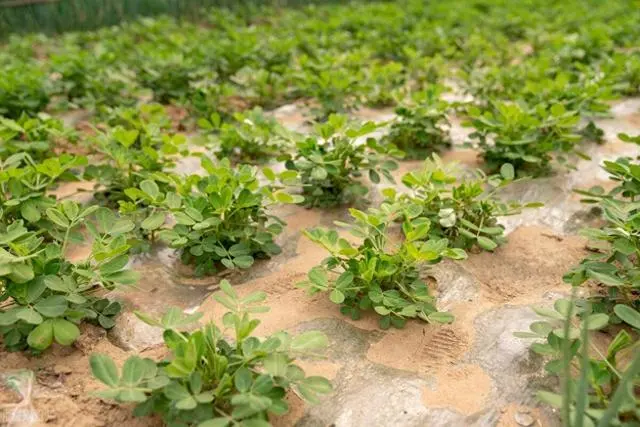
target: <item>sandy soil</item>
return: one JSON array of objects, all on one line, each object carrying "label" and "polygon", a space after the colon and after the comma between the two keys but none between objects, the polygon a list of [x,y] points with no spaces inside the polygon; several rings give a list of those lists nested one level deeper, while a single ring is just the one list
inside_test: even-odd
[{"label": "sandy soil", "polygon": [[[423,389],[423,401],[431,407],[453,408],[463,414],[471,414],[482,408],[492,391],[492,380],[481,367],[460,361],[472,343],[474,331],[473,324],[474,315],[491,307],[509,303],[522,303],[547,291],[561,288],[561,275],[584,254],[584,240],[575,237],[561,238],[551,235],[548,230],[535,227],[517,229],[510,237],[509,242],[493,254],[472,254],[463,265],[482,281],[477,302],[452,307],[458,319],[451,325],[436,326],[412,321],[404,329],[379,332],[382,338],[368,350],[367,357],[372,362],[426,376],[435,374],[436,382],[433,387]],[[39,425],[56,426],[108,426],[123,423],[128,426],[153,426],[162,424],[156,419],[133,419],[130,407],[107,403],[89,395],[100,386],[91,378],[87,357],[94,352],[109,353],[120,365],[129,354],[110,342],[105,333],[98,328],[88,326],[83,328],[82,338],[71,348],[56,348],[40,357],[30,357],[24,354],[0,352],[0,371],[5,373],[18,369],[32,369],[35,373],[35,384],[31,402],[40,419]],[[267,292],[271,311],[262,316],[258,334],[266,334],[293,327],[302,322],[325,318],[342,319],[361,329],[378,331],[375,315],[352,321],[341,316],[336,307],[323,295],[311,297],[294,285],[304,279],[307,271],[323,259],[325,253],[303,237],[297,243],[296,256],[279,267],[278,271],[237,286],[240,295],[260,290]],[[328,361],[303,362],[303,366],[309,373],[333,378],[342,367]],[[317,211],[301,210],[291,223],[294,229],[316,223],[320,218]],[[302,401],[291,395],[292,412],[276,423],[281,426],[290,425],[303,415]],[[212,299],[207,299],[200,309],[205,315],[205,319],[218,320],[222,312]],[[162,357],[161,349],[152,349],[142,353],[148,357]]]},{"label": "sandy soil", "polygon": [[[404,329],[380,331],[374,314],[355,321],[345,318],[325,295],[311,297],[295,285],[327,255],[322,249],[303,237],[301,230],[318,225],[330,226],[334,219],[344,219],[346,210],[319,211],[287,206],[280,214],[289,224],[282,238],[283,254],[232,280],[239,294],[244,295],[260,290],[267,292],[270,311],[262,316],[258,334],[269,334],[282,329],[295,329],[298,325],[321,319],[339,319],[360,330],[375,334],[376,340],[365,351],[366,362],[410,373],[431,382],[422,391],[422,402],[430,408],[449,408],[465,415],[473,414],[484,408],[495,392],[494,378],[480,366],[465,359],[474,342],[476,331],[474,322],[480,314],[494,308],[525,305],[540,301],[543,294],[551,292],[567,293],[568,288],[562,282],[562,275],[586,254],[585,242],[581,237],[557,235],[547,228],[536,226],[520,227],[509,235],[508,243],[492,253],[471,254],[465,262],[450,264],[450,274],[469,274],[477,281],[477,289],[469,294],[469,298],[448,303],[448,307],[457,317],[452,325],[433,325],[410,321]],[[111,426],[146,427],[163,425],[155,418],[135,419],[131,414],[131,407],[104,402],[90,394],[101,386],[89,374],[88,355],[98,351],[112,356],[119,366],[132,352],[126,352],[100,328],[84,325],[80,340],[71,348],[56,347],[38,357],[0,350],[0,417],[0,426],[6,424],[12,415],[16,421],[27,414],[38,415],[33,425],[68,427]],[[534,408],[527,408],[515,402],[504,407],[498,425],[503,427],[515,425],[514,419],[531,417],[536,420],[534,425],[545,425],[544,417]],[[336,378],[345,366],[335,360],[301,361],[307,373]],[[305,413],[304,405],[296,395],[290,395],[291,413],[272,421],[279,426],[293,426]],[[477,166],[477,155],[472,150],[460,149],[442,155],[447,162],[455,160],[467,166]],[[32,393],[25,398],[7,386],[9,379],[26,369],[34,373],[34,378],[18,381]],[[219,320],[223,311],[210,297],[199,306],[205,320]],[[215,289],[216,279],[191,279],[183,276],[179,283],[189,288]],[[134,306],[158,295],[148,289],[131,297]],[[91,187],[86,184],[59,188],[59,195],[68,196]],[[158,359],[164,357],[163,348],[156,346],[141,352],[143,356]],[[400,173],[419,167],[421,162],[402,162]],[[183,121],[182,111],[178,109],[170,113],[175,122]],[[158,298],[162,307],[169,305],[173,296]],[[159,268],[150,281],[161,281],[158,275],[169,274]],[[82,248],[74,248],[74,256],[83,257]],[[183,269],[174,269],[173,275],[185,276]],[[26,424],[15,421],[12,427]],[[637,124],[635,115],[628,120]]]}]

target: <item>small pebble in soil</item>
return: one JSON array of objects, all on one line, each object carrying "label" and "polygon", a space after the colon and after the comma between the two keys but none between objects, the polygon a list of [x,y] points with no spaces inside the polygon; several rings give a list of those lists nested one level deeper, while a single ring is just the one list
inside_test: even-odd
[{"label": "small pebble in soil", "polygon": [[514,417],[516,422],[519,426],[528,427],[533,425],[535,421],[535,420],[532,416],[522,411],[516,413]]}]

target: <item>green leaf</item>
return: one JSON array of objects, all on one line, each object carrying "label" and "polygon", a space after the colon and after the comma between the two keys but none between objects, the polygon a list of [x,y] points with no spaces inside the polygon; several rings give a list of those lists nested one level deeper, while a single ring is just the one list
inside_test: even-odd
[{"label": "green leaf", "polygon": [[314,267],[309,271],[308,276],[310,281],[317,286],[321,288],[326,288],[328,284],[328,280],[327,275],[325,270],[319,267]]},{"label": "green leaf", "polygon": [[492,240],[486,237],[482,236],[478,236],[477,238],[477,242],[480,247],[486,250],[490,251],[494,250],[497,246],[497,244]]},{"label": "green leaf", "polygon": [[338,288],[343,288],[347,287],[353,282],[354,276],[350,271],[346,271],[339,276],[335,283],[335,287]]},{"label": "green leaf", "polygon": [[558,103],[551,106],[550,111],[553,116],[558,117],[563,115],[566,111],[566,109],[563,104]]},{"label": "green leaf", "polygon": [[117,387],[119,379],[118,370],[115,364],[111,358],[104,354],[92,354],[90,357],[90,364],[93,375],[104,384],[111,387]]},{"label": "green leaf", "polygon": [[455,319],[453,315],[451,313],[447,312],[436,312],[429,314],[427,317],[430,322],[439,323],[452,323]]},{"label": "green leaf", "polygon": [[131,389],[126,389],[119,392],[118,400],[125,402],[143,402],[147,400],[147,396],[141,390]]},{"label": "green leaf", "polygon": [[290,349],[293,351],[304,351],[320,349],[324,348],[328,346],[328,339],[326,335],[321,332],[317,331],[307,331],[293,338],[290,345]]},{"label": "green leaf", "polygon": [[249,391],[253,382],[253,377],[250,370],[245,367],[240,367],[236,372],[234,376],[234,384],[237,390],[241,392],[245,392]]},{"label": "green leaf", "polygon": [[596,313],[598,314],[593,314],[589,316],[585,319],[589,330],[596,330],[601,329],[607,326],[609,322],[609,316],[603,313]]},{"label": "green leaf", "polygon": [[105,230],[110,235],[114,236],[127,233],[131,231],[135,228],[135,224],[131,220],[125,219],[119,219],[113,223],[113,224],[109,229]]},{"label": "green leaf", "polygon": [[380,182],[380,176],[378,172],[372,169],[370,169],[368,173],[369,175],[369,179],[375,184],[381,183]]},{"label": "green leaf", "polygon": [[266,370],[270,375],[277,377],[286,377],[289,364],[288,355],[281,353],[271,353],[265,358],[263,363]]},{"label": "green leaf", "polygon": [[558,394],[545,391],[538,391],[537,394],[538,399],[556,408],[562,408],[563,402],[562,396]]},{"label": "green leaf", "polygon": [[277,201],[281,203],[288,204],[295,203],[295,199],[291,194],[281,191],[276,191],[273,195]]},{"label": "green leaf", "polygon": [[53,325],[52,320],[47,320],[42,323],[33,330],[30,333],[27,338],[27,342],[29,346],[37,350],[44,350],[50,346],[53,342]]},{"label": "green leaf", "polygon": [[324,167],[317,166],[313,168],[311,173],[311,177],[317,180],[324,180],[328,175],[327,171]]},{"label": "green leaf", "polygon": [[37,313],[34,309],[26,307],[16,311],[16,317],[30,324],[37,325],[41,324],[44,320],[41,315]]},{"label": "green leaf", "polygon": [[58,276],[49,275],[44,277],[44,282],[47,288],[55,291],[62,292],[68,292],[70,291],[69,287],[65,281]]},{"label": "green leaf", "polygon": [[165,223],[165,214],[162,212],[155,212],[148,217],[141,223],[141,227],[146,230],[155,230]]},{"label": "green leaf", "polygon": [[227,418],[213,418],[215,419],[208,420],[203,422],[197,425],[199,426],[196,427],[226,427],[230,425],[231,420]]},{"label": "green leaf", "polygon": [[628,306],[621,304],[617,304],[614,308],[615,314],[623,321],[636,329],[640,330],[640,313],[632,308]]},{"label": "green leaf", "polygon": [[333,289],[329,296],[329,299],[336,304],[340,304],[344,302],[345,298],[345,296],[343,292],[336,288],[337,289]]},{"label": "green leaf", "polygon": [[553,330],[553,326],[550,323],[542,321],[538,321],[534,322],[529,326],[530,330],[534,332],[537,336],[542,337],[546,337]]},{"label": "green leaf", "polygon": [[103,278],[107,280],[112,282],[117,283],[124,285],[133,285],[138,282],[140,277],[140,273],[136,271],[132,270],[123,270],[118,272],[103,276]]},{"label": "green leaf", "polygon": [[378,314],[382,316],[386,316],[390,314],[391,312],[391,310],[384,306],[375,306],[374,309]]},{"label": "green leaf", "polygon": [[246,256],[241,256],[234,258],[233,257],[233,262],[237,267],[247,269],[245,268],[250,268],[253,264],[254,263],[254,259],[253,257],[249,255],[244,255]]},{"label": "green leaf", "polygon": [[513,165],[509,163],[506,163],[501,166],[500,171],[500,175],[506,180],[513,180],[515,176],[515,173]]},{"label": "green leaf", "polygon": [[80,335],[80,331],[76,325],[64,319],[60,318],[55,318],[57,319],[52,319],[53,333],[56,342],[62,345],[68,346],[75,342],[79,335]]},{"label": "green leaf", "polygon": [[15,310],[9,310],[4,312],[0,311],[0,326],[8,326],[13,324],[17,322],[18,320]]},{"label": "green leaf", "polygon": [[191,410],[195,408],[196,408],[197,404],[198,404],[194,397],[190,396],[189,396],[176,402],[175,405],[177,409],[186,410]]},{"label": "green leaf", "polygon": [[34,202],[26,201],[20,206],[20,210],[21,216],[25,219],[30,222],[36,222],[41,219],[41,215]]},{"label": "green leaf", "polygon": [[33,279],[35,275],[33,268],[30,264],[22,263],[17,264],[11,264],[11,272],[8,277],[13,281],[20,284],[25,283]]},{"label": "green leaf", "polygon": [[177,224],[191,226],[197,223],[194,221],[191,217],[186,214],[182,212],[176,212],[173,214]]},{"label": "green leaf", "polygon": [[129,148],[137,139],[139,135],[139,131],[134,129],[130,130],[126,130],[120,126],[112,129],[112,135],[115,140],[119,143],[126,148]]},{"label": "green leaf", "polygon": [[75,202],[71,200],[64,200],[62,203],[62,210],[69,220],[73,220],[77,218],[79,213],[79,205]]},{"label": "green leaf", "polygon": [[38,312],[47,317],[58,317],[63,315],[68,307],[68,303],[64,296],[60,295],[53,295],[36,303],[34,307]]},{"label": "green leaf", "polygon": [[326,378],[314,376],[306,377],[297,384],[297,388],[300,395],[303,399],[312,404],[316,404],[318,400],[317,394],[326,394],[331,393],[333,389],[330,382]]},{"label": "green leaf", "polygon": [[276,175],[272,168],[266,167],[265,166],[262,170],[264,176],[270,181],[275,181],[276,179]]},{"label": "green leaf", "polygon": [[123,366],[122,371],[122,376],[120,380],[120,385],[128,387],[135,387],[139,385],[142,380],[144,376],[145,370],[145,363],[143,359],[137,356],[132,356],[127,359]]},{"label": "green leaf", "polygon": [[100,275],[108,275],[113,274],[119,272],[125,268],[128,263],[129,259],[127,254],[122,254],[112,259],[105,263],[100,266]]},{"label": "green leaf", "polygon": [[48,208],[46,211],[46,214],[49,219],[57,225],[63,228],[68,228],[70,224],[66,216],[61,212],[57,210],[52,208]]},{"label": "green leaf", "polygon": [[611,274],[596,271],[592,270],[587,270],[587,275],[591,278],[603,284],[608,286],[619,287],[623,287],[625,282]]}]

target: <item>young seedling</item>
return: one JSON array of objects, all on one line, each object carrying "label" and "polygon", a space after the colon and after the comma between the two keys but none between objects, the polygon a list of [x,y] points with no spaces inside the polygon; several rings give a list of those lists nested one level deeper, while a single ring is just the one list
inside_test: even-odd
[{"label": "young seedling", "polygon": [[331,301],[341,306],[341,312],[353,319],[359,319],[363,311],[373,310],[380,315],[380,327],[385,329],[391,326],[399,328],[404,326],[406,319],[419,318],[425,321],[448,323],[454,320],[450,313],[437,311],[435,300],[426,284],[421,278],[419,266],[429,264],[435,264],[444,258],[461,259],[466,257],[464,250],[449,248],[447,238],[429,239],[430,224],[428,220],[418,218],[403,223],[402,230],[404,239],[399,243],[390,238],[389,229],[393,222],[402,217],[404,205],[383,203],[379,209],[369,209],[367,213],[351,208],[352,224],[336,223],[363,241],[356,245],[341,237],[336,230],[316,229],[304,231],[307,237],[327,250],[331,254],[321,265],[313,268],[308,274],[308,280],[298,285],[312,293],[327,292]]},{"label": "young seedling", "polygon": [[288,391],[293,391],[305,401],[312,404],[319,401],[320,396],[332,392],[331,384],[325,377],[307,376],[295,362],[299,357],[317,357],[328,344],[326,336],[316,331],[309,331],[293,337],[288,332],[279,332],[265,338],[257,338],[253,332],[261,322],[252,316],[269,310],[262,303],[267,295],[263,293],[255,293],[241,299],[227,281],[221,281],[222,293],[214,298],[228,310],[220,327],[212,322],[195,329],[186,330],[201,317],[201,313],[186,315],[176,308],[170,309],[159,321],[137,312],[142,321],[165,330],[163,336],[171,357],[159,363],[133,355],[124,363],[121,374],[111,357],[101,354],[91,355],[90,362],[92,374],[108,388],[95,393],[100,397],[122,403],[136,403],[134,413],[138,416],[159,415],[169,425],[197,425],[203,427],[252,426],[269,427],[269,415],[285,415],[290,409],[285,397]]},{"label": "young seedling", "polygon": [[563,104],[555,104],[548,108],[541,104],[533,107],[516,103],[499,102],[493,104],[493,107],[483,112],[475,107],[469,108],[470,125],[476,129],[469,137],[473,140],[477,140],[476,146],[481,150],[488,172],[495,172],[505,163],[512,164],[518,175],[546,175],[552,172],[551,165],[552,161],[571,167],[567,154],[574,154],[588,159],[586,155],[577,150],[577,144],[583,139],[577,132],[577,127],[580,117],[577,111],[567,110]]},{"label": "young seedling", "polygon": [[514,180],[514,169],[509,163],[502,166],[500,175],[488,176],[479,169],[466,174],[454,163],[445,164],[434,153],[432,159],[426,160],[422,169],[407,173],[402,179],[403,184],[409,188],[409,192],[398,192],[393,188],[382,190],[388,201],[400,203],[403,208],[403,218],[407,221],[421,219],[430,222],[429,238],[446,238],[452,247],[467,249],[477,246],[485,250],[492,251],[499,245],[505,242],[504,229],[498,222],[498,217],[519,214],[523,208],[540,207],[540,203],[529,203],[523,205],[516,201],[504,201],[499,198],[499,191]]},{"label": "young seedling", "polygon": [[72,156],[67,154],[46,159],[41,162],[35,162],[27,153],[17,153],[0,162],[0,200],[1,204],[0,215],[1,221],[5,226],[13,221],[21,219],[25,221],[25,226],[33,231],[41,228],[50,229],[45,213],[46,209],[55,206],[56,199],[47,193],[54,189],[57,184],[64,181],[71,181],[79,179],[72,171],[87,164],[87,159],[83,157]]},{"label": "young seedling", "polygon": [[219,115],[215,112],[209,120],[203,119],[197,120],[200,127],[205,130],[215,132],[212,139],[219,158],[230,158],[236,162],[249,163],[263,162],[271,157],[275,157],[284,153],[290,145],[289,140],[283,136],[286,132],[274,118],[268,117],[257,107],[252,110],[233,114],[233,123],[222,123]]},{"label": "young seedling", "polygon": [[391,171],[397,169],[397,164],[385,156],[402,156],[402,152],[390,144],[380,144],[373,138],[369,138],[363,143],[355,140],[372,132],[380,126],[371,122],[358,126],[348,123],[345,116],[332,115],[325,124],[316,126],[317,134],[300,140],[296,143],[297,149],[295,155],[284,155],[286,169],[299,172],[303,187],[304,203],[305,207],[330,207],[355,201],[365,196],[369,191],[358,178],[366,173],[373,183],[379,183],[382,175],[390,182],[394,182]]},{"label": "young seedling", "polygon": [[447,102],[438,100],[438,91],[433,89],[415,94],[411,102],[396,109],[397,120],[393,122],[385,140],[393,144],[406,153],[407,159],[423,159],[432,153],[441,151],[450,147],[452,142],[449,133],[451,127],[446,113],[449,107]]},{"label": "young seedling", "polygon": [[[83,209],[75,202],[65,201],[46,210],[46,216],[55,226],[45,234],[27,230],[22,220],[14,221],[7,225],[3,225],[0,234],[0,251],[3,255],[0,264],[0,274],[3,284],[0,300],[5,301],[0,311],[0,329],[5,347],[11,350],[30,349],[35,352],[42,352],[55,342],[61,345],[71,345],[81,333],[76,325],[85,320],[97,323],[107,329],[115,325],[113,318],[120,312],[120,304],[98,297],[91,292],[97,285],[110,290],[120,285],[133,285],[137,280],[137,274],[126,268],[128,261],[128,248],[125,235],[134,225],[127,220],[117,220],[110,211],[95,206]],[[77,229],[84,224],[93,240],[90,256],[79,262],[70,262],[66,256],[70,243],[81,241],[82,235]],[[96,224],[87,220],[95,214]]]},{"label": "young seedling", "polygon": [[[284,203],[300,203],[303,197],[288,194],[280,183],[288,185],[296,182],[297,174],[291,170],[276,174],[266,167],[263,174],[271,183],[267,185],[261,185],[258,178],[258,169],[247,165],[231,168],[228,158],[216,164],[203,157],[202,165],[209,175],[196,181],[193,192],[186,192],[180,197],[165,195],[164,200],[171,212],[176,224],[172,228],[159,231],[158,235],[173,247],[180,249],[182,263],[194,265],[197,275],[211,274],[222,268],[250,268],[256,259],[270,257],[280,253],[281,249],[273,240],[282,230],[285,222],[267,212],[267,206]],[[145,222],[154,229],[160,226],[162,213],[153,213]]]},{"label": "young seedling", "polygon": [[89,165],[85,170],[85,178],[96,182],[95,198],[106,205],[115,208],[121,200],[126,200],[125,189],[138,186],[143,180],[153,178],[162,185],[165,191],[174,188],[170,172],[175,167],[177,156],[188,154],[186,137],[182,134],[162,132],[170,125],[163,107],[155,105],[141,107],[139,112],[129,109],[113,110],[109,120],[117,125],[99,133],[93,140],[93,147],[103,158],[102,163]]}]

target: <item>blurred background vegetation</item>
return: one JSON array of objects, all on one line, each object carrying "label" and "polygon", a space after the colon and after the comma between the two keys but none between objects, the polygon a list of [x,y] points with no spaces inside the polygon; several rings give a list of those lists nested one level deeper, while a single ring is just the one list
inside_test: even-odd
[{"label": "blurred background vegetation", "polygon": [[220,6],[228,7],[267,4],[284,6],[311,3],[304,0],[0,0],[0,39],[14,33],[39,32],[49,34],[80,30],[90,30],[105,26],[115,25],[124,20],[131,19],[141,16],[151,16],[165,14],[180,18],[191,19],[196,18],[200,10],[205,7]]}]

